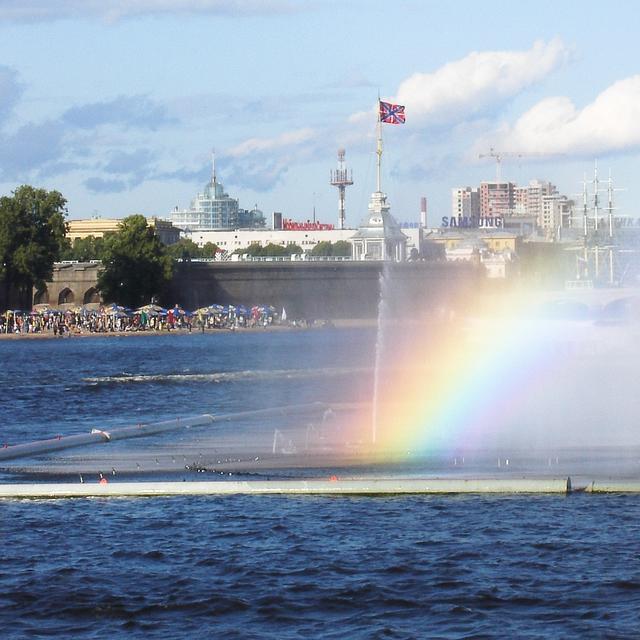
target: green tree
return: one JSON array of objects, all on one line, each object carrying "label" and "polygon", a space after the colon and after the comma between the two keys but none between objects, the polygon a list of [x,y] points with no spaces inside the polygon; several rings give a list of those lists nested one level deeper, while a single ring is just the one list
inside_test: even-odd
[{"label": "green tree", "polygon": [[98,288],[107,302],[116,301],[130,307],[136,307],[148,302],[155,296],[161,294],[172,275],[172,259],[166,252],[166,247],[159,239],[154,228],[148,225],[144,215],[133,215],[124,219],[119,225],[118,231],[105,239],[105,253],[102,260],[104,267],[98,278]]},{"label": "green tree", "polygon": [[61,260],[76,260],[82,262],[93,260],[102,260],[104,252],[105,240],[101,237],[95,237],[91,235],[83,238],[75,238],[72,244],[63,251]]},{"label": "green tree", "polygon": [[271,243],[263,247],[257,242],[253,242],[246,248],[238,249],[233,253],[255,257],[287,257],[296,254],[300,254],[304,252],[298,244],[291,244],[284,246]]},{"label": "green tree", "polygon": [[259,242],[252,242],[248,247],[235,249],[234,253],[240,255],[247,255],[251,257],[259,257],[263,256],[263,248]]},{"label": "green tree", "polygon": [[207,242],[201,249],[201,256],[199,257],[206,258],[215,258],[216,254],[219,252],[219,248],[217,244],[211,242]]},{"label": "green tree", "polygon": [[197,258],[201,257],[201,253],[202,251],[198,245],[190,239],[182,238],[177,242],[166,246],[166,253],[173,259],[187,261],[192,258]]},{"label": "green tree", "polygon": [[321,241],[313,247],[310,253],[313,256],[325,257],[333,255],[332,251],[333,249],[331,241]]},{"label": "green tree", "polygon": [[334,256],[349,257],[352,255],[352,247],[349,241],[341,240],[334,243],[332,248]]},{"label": "green tree", "polygon": [[311,256],[321,256],[325,257],[330,256],[338,256],[347,257],[351,255],[351,246],[349,242],[345,241],[339,241],[332,243],[329,241],[321,241],[311,250]]},{"label": "green tree", "polygon": [[49,191],[24,185],[16,189],[11,196],[3,196],[0,200],[0,280],[4,289],[6,305],[10,304],[10,291],[16,292],[18,304],[22,307],[30,307],[32,299],[31,293],[34,286],[41,288],[52,276],[54,262],[59,259],[68,244],[66,237],[65,209],[66,199],[57,191]]}]

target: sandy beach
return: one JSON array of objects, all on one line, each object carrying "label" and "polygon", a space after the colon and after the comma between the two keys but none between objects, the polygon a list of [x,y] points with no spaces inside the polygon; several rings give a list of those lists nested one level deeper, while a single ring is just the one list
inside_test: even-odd
[{"label": "sandy beach", "polygon": [[[0,333],[0,340],[36,340],[49,339],[64,340],[80,338],[122,338],[147,336],[190,335],[204,333],[194,327],[191,331],[187,329],[157,330],[100,332],[73,332],[67,333],[62,336],[56,335],[49,331],[32,333]],[[243,333],[318,330],[325,329],[327,325],[315,324],[304,326],[295,326],[291,324],[277,325],[246,327],[235,329],[223,328],[207,329],[203,332],[207,334],[226,333]],[[340,319],[331,321],[330,327],[341,328],[361,328],[374,327],[378,324],[376,319]]]}]

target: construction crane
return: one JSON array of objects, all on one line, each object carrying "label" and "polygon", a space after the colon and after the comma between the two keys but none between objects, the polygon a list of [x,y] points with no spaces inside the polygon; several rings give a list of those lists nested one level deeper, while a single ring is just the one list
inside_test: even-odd
[{"label": "construction crane", "polygon": [[496,164],[496,181],[501,182],[501,163],[503,158],[510,157],[525,157],[538,156],[557,155],[555,154],[550,154],[534,152],[507,152],[497,151],[491,146],[488,153],[482,153],[478,155],[480,159],[488,157],[495,158]]}]

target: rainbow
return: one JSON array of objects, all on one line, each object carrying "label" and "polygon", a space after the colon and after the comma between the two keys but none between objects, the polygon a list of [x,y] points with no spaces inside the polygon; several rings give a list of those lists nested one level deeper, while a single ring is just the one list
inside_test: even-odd
[{"label": "rainbow", "polygon": [[527,408],[549,393],[548,379],[556,379],[567,365],[566,346],[571,344],[572,324],[546,320],[534,315],[536,304],[529,295],[508,295],[487,304],[476,303],[464,319],[450,318],[433,318],[421,323],[399,325],[382,321],[381,357],[375,387],[373,417],[363,415],[357,427],[361,439],[373,441],[379,453],[394,456],[466,451],[513,441]]}]

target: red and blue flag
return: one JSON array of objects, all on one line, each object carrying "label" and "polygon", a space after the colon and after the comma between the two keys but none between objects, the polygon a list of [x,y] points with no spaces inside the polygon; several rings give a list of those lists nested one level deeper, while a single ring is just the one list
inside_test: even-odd
[{"label": "red and blue flag", "polygon": [[405,122],[404,106],[381,101],[379,101],[379,114],[380,122],[392,124],[404,124]]}]

